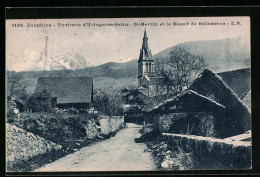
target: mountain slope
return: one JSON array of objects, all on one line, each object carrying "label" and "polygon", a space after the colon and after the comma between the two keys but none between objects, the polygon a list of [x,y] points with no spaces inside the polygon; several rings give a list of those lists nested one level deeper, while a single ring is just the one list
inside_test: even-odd
[{"label": "mountain slope", "polygon": [[[229,38],[221,40],[217,40],[197,41],[187,42],[176,45],[177,46],[189,49],[192,53],[201,55],[204,57],[209,68],[215,72],[220,72],[224,71],[237,69],[241,68],[250,67],[250,43],[247,38],[243,37],[239,37],[235,38]],[[170,51],[174,46],[172,46],[154,55],[154,59],[162,59],[167,57]]]},{"label": "mountain slope", "polygon": [[116,88],[133,87],[137,87],[137,60],[133,60],[125,63],[119,63],[111,62],[101,65],[94,67],[90,67],[82,69],[72,70],[64,70],[42,71],[27,71],[19,72],[22,76],[22,83],[28,85],[27,90],[30,94],[34,93],[37,83],[38,77],[66,77],[85,76],[89,76],[93,77],[94,89],[98,88],[109,87]]}]

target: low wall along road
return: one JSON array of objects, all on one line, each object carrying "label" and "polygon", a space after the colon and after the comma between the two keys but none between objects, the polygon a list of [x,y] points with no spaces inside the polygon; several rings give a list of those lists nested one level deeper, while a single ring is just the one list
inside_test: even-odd
[{"label": "low wall along road", "polygon": [[93,138],[97,137],[101,135],[109,135],[109,134],[114,132],[123,127],[124,127],[124,117],[122,116],[100,116],[98,122],[94,122],[96,121],[94,119],[88,120],[88,122],[86,126],[85,126],[87,138]]},{"label": "low wall along road", "polygon": [[192,135],[187,135],[166,133],[162,133],[162,137],[164,141],[168,142],[168,144],[176,145],[182,147],[186,152],[190,152],[195,160],[195,168],[208,169],[250,169],[251,167],[251,142],[247,141],[234,141],[227,139],[218,139],[209,137],[205,137]]},{"label": "low wall along road", "polygon": [[[54,151],[61,150],[62,146],[37,135],[29,132],[23,129],[11,124],[7,123],[6,126],[6,156],[7,170],[10,171],[16,169],[15,171],[20,168],[15,164],[21,163],[21,161],[25,162],[33,157],[37,159],[37,156],[45,154]],[[87,120],[87,124],[85,125],[86,135],[88,139],[102,138],[105,136],[109,137],[109,135],[124,127],[124,116],[100,116],[97,122],[93,119]]]},{"label": "low wall along road", "polygon": [[61,146],[54,143],[43,138],[26,131],[14,125],[7,123],[6,126],[6,160],[8,165],[12,165],[14,163],[19,161],[28,159],[34,156],[35,156],[46,153],[53,150],[58,150],[62,148]]}]

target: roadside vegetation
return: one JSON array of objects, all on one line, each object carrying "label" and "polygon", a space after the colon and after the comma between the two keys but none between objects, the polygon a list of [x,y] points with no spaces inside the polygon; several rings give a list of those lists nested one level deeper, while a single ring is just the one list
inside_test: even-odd
[{"label": "roadside vegetation", "polygon": [[188,148],[184,150],[177,142],[171,142],[167,141],[153,131],[147,131],[144,129],[141,130],[142,136],[138,139],[136,139],[136,142],[144,142],[147,146],[148,147],[147,152],[151,152],[153,156],[156,166],[157,170],[190,170],[194,168],[194,159],[192,154],[192,150]]},{"label": "roadside vegetation", "polygon": [[86,131],[85,127],[89,120],[93,119],[94,121],[97,120],[97,115],[90,114],[86,114],[76,115],[65,113],[21,113],[18,115],[14,115],[12,118],[8,117],[9,121],[11,119],[13,124],[27,131],[37,135],[58,144],[62,145],[62,147],[69,151],[80,146],[80,142],[84,143],[89,141],[86,135]]}]

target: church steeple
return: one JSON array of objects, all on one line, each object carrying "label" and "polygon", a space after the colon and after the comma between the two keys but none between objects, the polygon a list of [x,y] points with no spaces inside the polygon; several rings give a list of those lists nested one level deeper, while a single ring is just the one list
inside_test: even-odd
[{"label": "church steeple", "polygon": [[146,28],[144,31],[144,35],[143,39],[142,48],[140,49],[140,53],[139,60],[150,59],[152,58],[152,54],[150,48],[149,50],[148,39],[146,31]]},{"label": "church steeple", "polygon": [[152,58],[152,54],[148,44],[148,39],[146,29],[144,31],[144,35],[142,43],[142,48],[140,50],[140,54],[138,62],[138,86],[142,86],[142,79],[146,74],[146,78],[147,77],[154,72],[154,60]]},{"label": "church steeple", "polygon": [[146,32],[146,28],[145,27],[144,34],[144,38],[147,38]]},{"label": "church steeple", "polygon": [[146,30],[145,28],[144,34],[142,48],[145,49],[149,49],[148,42],[147,33],[146,35]]}]

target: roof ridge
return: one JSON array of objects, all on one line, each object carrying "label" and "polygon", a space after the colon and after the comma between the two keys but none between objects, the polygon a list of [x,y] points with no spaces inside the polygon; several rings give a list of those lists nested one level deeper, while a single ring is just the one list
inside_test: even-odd
[{"label": "roof ridge", "polygon": [[208,97],[202,95],[192,90],[187,90],[190,92],[192,92],[197,95],[210,101],[213,103],[214,103],[221,107],[226,108],[225,106],[215,101]]},{"label": "roof ridge", "polygon": [[219,72],[217,74],[227,73],[232,72],[238,71],[241,70],[252,69],[249,67],[245,67],[247,68],[243,68],[232,70]]},{"label": "roof ridge", "polygon": [[154,106],[153,107],[150,111],[147,112],[149,112],[154,110],[158,109],[164,105],[165,105],[172,101],[176,100],[176,99],[185,95],[189,93],[191,93],[196,95],[209,101],[212,103],[213,103],[219,106],[219,107],[226,108],[225,106],[207,97],[197,93],[197,92],[194,91],[190,89],[188,90],[186,90],[176,95],[171,98],[169,98],[158,104]]},{"label": "roof ridge", "polygon": [[[232,89],[229,85],[228,86],[221,77],[222,76],[220,76],[216,73],[215,73],[212,71],[208,69],[205,69],[202,73],[201,75],[205,74],[203,73],[208,73],[213,77],[223,84],[224,88],[228,90],[229,90],[230,94],[234,96],[237,101],[241,103],[244,108],[245,106],[245,110],[246,108],[248,112],[251,112],[245,104]],[[197,82],[197,80],[198,78],[193,82],[193,83]],[[193,84],[190,84],[192,85],[188,88],[190,89]]]},{"label": "roof ridge", "polygon": [[251,88],[251,86],[249,86],[249,87],[246,91],[240,98],[242,100],[247,94]]}]

